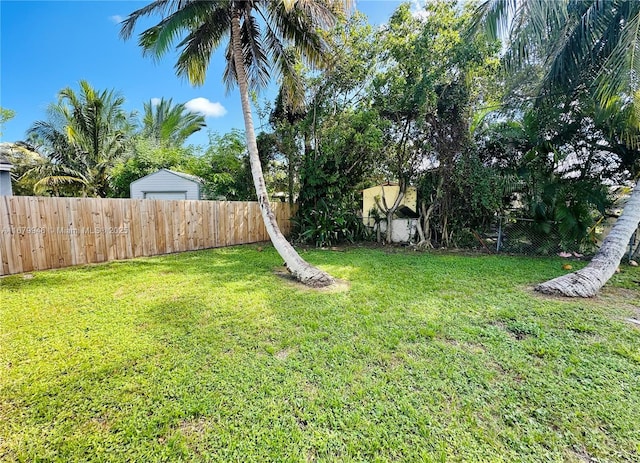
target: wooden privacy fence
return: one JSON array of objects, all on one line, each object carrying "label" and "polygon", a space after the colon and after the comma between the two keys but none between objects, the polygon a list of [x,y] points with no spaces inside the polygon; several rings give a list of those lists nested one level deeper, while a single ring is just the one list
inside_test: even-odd
[{"label": "wooden privacy fence", "polygon": [[[269,238],[263,223],[258,202],[244,202],[173,200],[22,197],[18,196],[0,196],[0,275],[4,275],[93,263],[265,241]],[[290,209],[287,203],[272,203],[281,231],[286,235],[290,232]]]}]

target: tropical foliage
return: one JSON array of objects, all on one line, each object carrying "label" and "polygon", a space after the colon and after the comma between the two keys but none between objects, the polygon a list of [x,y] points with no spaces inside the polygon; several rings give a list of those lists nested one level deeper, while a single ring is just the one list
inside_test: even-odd
[{"label": "tropical foliage", "polygon": [[95,90],[87,81],[80,81],[78,92],[70,88],[61,89],[57,102],[50,105],[47,112],[47,119],[35,122],[28,132],[28,139],[48,161],[36,167],[31,173],[40,179],[35,185],[36,192],[48,191],[55,194],[105,197],[110,193],[109,181],[110,170],[127,149],[127,134],[131,129],[131,116],[123,110],[124,98],[112,90]]},{"label": "tropical foliage", "polygon": [[[629,153],[638,147],[638,82],[636,78],[640,63],[636,55],[640,38],[640,3],[623,0],[602,1],[598,0],[549,2],[504,0],[487,0],[480,5],[477,12],[478,23],[486,25],[490,35],[499,33],[509,39],[505,61],[509,67],[519,67],[531,61],[538,63],[543,72],[534,95],[534,107],[550,107],[564,103],[565,109],[559,113],[568,114],[570,106],[580,102],[584,93],[596,93],[595,103],[602,109],[617,107],[626,119],[613,118],[620,123],[615,129],[603,131],[608,135],[617,134],[604,140],[599,150],[614,154],[621,150],[623,163],[637,157]],[[640,220],[640,189],[637,184],[622,217],[618,220],[588,267],[576,273],[540,285],[536,288],[542,292],[574,296],[593,296],[616,271],[631,236],[637,228]],[[593,125],[601,121],[596,110],[585,118]],[[570,122],[559,117],[557,125]],[[574,210],[565,219],[577,216]],[[620,149],[619,140],[623,140],[624,149]],[[576,164],[583,160],[574,158],[572,162]],[[630,169],[623,172],[628,175],[634,170]]]},{"label": "tropical foliage", "polygon": [[131,141],[128,153],[116,162],[111,172],[110,183],[112,189],[111,196],[127,198],[130,194],[130,185],[133,181],[155,172],[160,169],[169,169],[187,173],[193,173],[194,164],[199,160],[194,147],[177,146],[164,143],[159,144],[152,139],[136,136]]},{"label": "tropical foliage", "polygon": [[144,103],[144,109],[142,119],[142,127],[139,134],[141,137],[152,141],[159,145],[167,145],[173,147],[178,147],[183,145],[188,137],[206,126],[204,116],[190,112],[185,108],[185,104],[173,104],[172,99],[166,100],[162,98],[158,101],[151,101]]},{"label": "tropical foliage", "polygon": [[13,110],[5,108],[0,107],[0,137],[2,134],[2,127],[4,124],[15,116],[15,112]]}]

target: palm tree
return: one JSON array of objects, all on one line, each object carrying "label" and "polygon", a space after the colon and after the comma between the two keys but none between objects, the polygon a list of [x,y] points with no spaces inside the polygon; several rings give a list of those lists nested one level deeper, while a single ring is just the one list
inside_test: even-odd
[{"label": "palm tree", "polygon": [[131,129],[130,117],[123,109],[124,99],[112,90],[97,91],[87,81],[80,81],[80,92],[76,93],[72,88],[65,88],[59,92],[58,102],[49,106],[47,120],[35,122],[28,132],[29,141],[38,146],[38,150],[50,161],[37,167],[40,180],[35,186],[37,190],[50,188],[54,189],[62,185],[77,185],[73,192],[88,196],[106,197],[109,191],[109,173],[114,164],[126,151],[128,135]]},{"label": "palm tree", "polygon": [[157,143],[163,143],[178,147],[182,145],[189,136],[205,127],[205,118],[201,115],[187,111],[184,104],[172,104],[172,99],[166,100],[163,97],[159,102],[155,103],[151,101],[144,103],[144,113],[142,119],[142,126],[141,135],[146,138],[150,139]]},{"label": "palm tree", "polygon": [[[254,184],[263,219],[271,240],[293,276],[308,286],[327,286],[335,281],[331,276],[304,261],[281,233],[270,205],[259,157],[250,104],[249,89],[257,89],[266,85],[272,68],[281,75],[284,86],[293,90],[299,83],[296,71],[297,58],[303,57],[311,67],[323,67],[328,47],[318,30],[333,24],[338,15],[344,12],[349,2],[334,0],[221,0],[210,1],[189,0],[157,0],[131,13],[122,24],[121,34],[125,39],[130,37],[139,18],[154,14],[162,14],[162,21],[139,34],[139,44],[145,53],[158,57],[164,55],[174,41],[186,33],[176,46],[180,52],[175,68],[178,76],[186,76],[193,85],[203,85],[212,53],[229,37],[226,47],[226,67],[222,77],[228,89],[238,84],[244,117],[246,138]],[[289,53],[289,44],[297,53]]]},{"label": "palm tree", "polygon": [[[521,66],[529,60],[538,59],[543,62],[545,73],[540,83],[537,96],[544,98],[558,91],[570,94],[582,87],[594,89],[603,106],[622,97],[636,106],[635,114],[627,120],[627,132],[637,134],[640,105],[640,84],[638,77],[640,69],[640,2],[627,0],[487,0],[479,5],[477,12],[478,24],[484,24],[491,35],[509,38],[505,61],[512,67]],[[615,272],[624,254],[626,246],[640,223],[640,181],[635,187],[620,216],[596,255],[586,268],[537,285],[536,290],[544,293],[568,296],[593,297]],[[628,136],[628,142],[634,147],[638,147],[638,140]]]}]

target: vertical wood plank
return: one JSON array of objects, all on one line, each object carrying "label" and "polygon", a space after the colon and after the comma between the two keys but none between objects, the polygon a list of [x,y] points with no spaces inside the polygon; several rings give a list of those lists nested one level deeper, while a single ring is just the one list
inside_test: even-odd
[{"label": "vertical wood plank", "polygon": [[32,237],[31,241],[32,249],[31,248],[33,266],[35,270],[47,269],[46,259],[46,255],[44,251],[44,236],[42,222],[38,200],[34,197],[28,197],[27,199],[29,204],[31,220],[29,221],[29,225]]},{"label": "vertical wood plank", "polygon": [[214,230],[215,234],[215,244],[217,248],[223,246],[221,237],[222,223],[221,211],[222,203],[218,201],[215,204],[214,214],[215,228]]},{"label": "vertical wood plank", "polygon": [[157,200],[159,201],[155,201],[154,208],[153,226],[155,231],[155,244],[154,255],[161,255],[167,253],[167,235],[166,224],[167,208],[166,201]]},{"label": "vertical wood plank", "polygon": [[48,269],[57,268],[61,265],[60,264],[58,257],[59,248],[56,234],[56,230],[58,219],[58,213],[56,205],[52,198],[48,198],[38,197],[40,213],[45,227],[45,240],[46,262]]},{"label": "vertical wood plank", "polygon": [[200,231],[202,239],[202,243],[203,249],[207,249],[213,247],[211,243],[210,224],[210,215],[211,209],[208,201],[200,201],[200,214],[202,223]]},{"label": "vertical wood plank", "polygon": [[87,264],[86,248],[87,250],[85,235],[85,231],[82,225],[81,198],[70,198],[70,211],[71,223],[70,232],[73,245],[76,265]]},{"label": "vertical wood plank", "polygon": [[10,220],[8,210],[8,196],[0,197],[0,275],[6,275],[10,274],[9,259],[9,254],[8,254],[10,247],[9,245],[11,238]]},{"label": "vertical wood plank", "polygon": [[32,270],[39,270],[38,259],[39,246],[38,232],[39,214],[37,208],[32,204],[33,202],[31,197],[24,197],[22,217],[24,221],[24,232],[25,244],[27,247],[25,251],[28,255],[28,259]]},{"label": "vertical wood plank", "polygon": [[193,206],[194,201],[190,200],[185,200],[184,203],[185,209],[186,231],[187,233],[186,250],[191,250],[195,249],[196,244],[196,240],[195,236],[194,229],[196,219],[194,215]]},{"label": "vertical wood plank", "polygon": [[131,225],[130,229],[133,257],[139,257],[143,255],[143,245],[141,204],[144,200],[138,199],[134,199],[130,201],[131,213]]},{"label": "vertical wood plank", "polygon": [[96,251],[96,262],[104,262],[108,260],[108,246],[106,234],[106,230],[107,222],[106,224],[104,209],[105,203],[99,201],[94,204],[92,211],[92,222],[95,233],[94,239]]},{"label": "vertical wood plank", "polygon": [[16,238],[17,236],[17,225],[14,220],[12,210],[15,206],[15,200],[10,201],[11,197],[3,196],[5,209],[3,215],[3,231],[2,240],[4,251],[4,259],[6,262],[7,274],[18,273],[22,272],[22,265],[19,244]]},{"label": "vertical wood plank", "polygon": [[134,257],[132,237],[131,233],[132,219],[132,203],[125,200],[119,199],[115,201],[117,201],[122,211],[123,217],[122,227],[123,239],[125,248],[124,259],[130,259]]},{"label": "vertical wood plank", "polygon": [[96,231],[93,225],[93,210],[100,204],[99,201],[81,201],[79,204],[81,222],[80,226],[83,231],[85,242],[85,255],[86,263],[93,263],[97,262],[96,239]]}]

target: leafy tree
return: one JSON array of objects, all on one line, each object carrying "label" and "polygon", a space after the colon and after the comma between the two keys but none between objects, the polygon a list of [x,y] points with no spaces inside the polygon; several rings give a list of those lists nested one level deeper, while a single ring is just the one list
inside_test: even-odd
[{"label": "leafy tree", "polygon": [[[560,250],[591,252],[595,239],[593,232],[595,223],[601,219],[609,202],[607,189],[603,184],[603,178],[612,178],[614,169],[619,169],[622,164],[614,162],[610,153],[601,149],[608,139],[613,141],[613,133],[604,133],[611,121],[604,123],[597,109],[592,108],[592,98],[571,101],[566,106],[555,101],[551,104],[526,110],[521,118],[494,124],[478,134],[478,147],[485,161],[499,167],[510,182],[508,192],[517,194],[520,206],[517,215],[533,220],[530,224],[531,242],[538,242],[537,252],[556,252]],[[616,150],[615,145],[610,145],[609,150]],[[558,125],[557,120],[562,120],[564,124]]]},{"label": "leafy tree", "polygon": [[[331,276],[305,262],[283,236],[279,229],[271,207],[261,167],[250,105],[249,89],[263,87],[269,80],[269,58],[281,75],[286,87],[293,88],[297,83],[295,68],[297,56],[304,57],[311,66],[324,66],[327,49],[326,43],[317,31],[324,26],[331,24],[344,9],[343,2],[328,0],[235,1],[157,0],[134,12],[124,21],[121,32],[124,37],[130,37],[139,18],[157,13],[163,16],[161,22],[141,33],[139,43],[146,53],[156,56],[164,55],[171,44],[182,34],[186,34],[178,44],[179,56],[176,65],[177,74],[188,77],[192,84],[203,84],[212,52],[220,46],[225,38],[229,38],[226,48],[227,65],[223,77],[228,89],[238,84],[245,122],[245,132],[254,185],[267,231],[275,247],[294,276],[303,283],[314,286],[326,286],[334,281]],[[295,53],[285,52],[290,44]]]},{"label": "leafy tree", "polygon": [[318,134],[315,149],[310,150],[305,154],[301,171],[299,209],[294,218],[295,231],[301,241],[313,243],[317,246],[327,246],[343,241],[354,241],[363,237],[365,232],[360,214],[361,192],[364,180],[370,173],[383,148],[382,132],[379,127],[381,123],[375,111],[360,110],[360,111],[342,111],[324,122]]},{"label": "leafy tree", "polygon": [[387,241],[390,241],[392,218],[402,199],[408,185],[416,180],[426,170],[434,170],[428,176],[433,182],[423,182],[423,199],[431,202],[428,208],[421,206],[422,212],[421,246],[430,246],[437,232],[441,243],[448,245],[451,238],[452,199],[454,184],[450,182],[457,160],[464,155],[470,143],[469,130],[473,105],[487,97],[474,89],[479,83],[486,79],[495,62],[494,56],[497,50],[495,44],[480,37],[466,41],[463,33],[470,18],[469,12],[458,9],[454,2],[440,1],[427,3],[424,17],[413,15],[408,4],[401,5],[393,14],[387,27],[379,34],[384,50],[382,65],[374,83],[373,94],[375,107],[388,123],[385,133],[389,154],[386,164],[388,179],[397,181],[401,191],[393,204],[381,205],[387,221]]},{"label": "leafy tree", "polygon": [[12,189],[14,195],[21,196],[36,196],[35,185],[39,180],[39,178],[29,175],[30,172],[37,171],[39,166],[50,164],[49,160],[38,152],[34,147],[27,143],[20,141],[13,143],[1,143],[2,150],[12,165],[11,173]]},{"label": "leafy tree", "polygon": [[286,185],[280,190],[286,190],[289,203],[292,207],[299,188],[299,171],[301,167],[301,137],[305,136],[305,128],[302,122],[308,115],[303,101],[300,100],[300,95],[294,105],[287,97],[285,88],[281,88],[277,96],[273,107],[268,118],[272,132],[263,132],[258,136],[259,142],[263,146],[261,151],[270,153],[270,157],[280,159],[280,163],[286,170]]},{"label": "leafy tree", "polygon": [[[209,146],[203,155],[199,157],[191,164],[190,173],[196,175],[205,180],[205,191],[208,197],[212,199],[243,201],[255,201],[255,195],[244,134],[237,130],[222,135],[215,133],[209,133]],[[263,152],[260,156],[263,171],[267,168]]]},{"label": "leafy tree", "polygon": [[194,147],[181,147],[166,143],[157,143],[150,139],[142,137],[135,137],[131,142],[127,155],[119,159],[115,164],[110,174],[111,196],[127,198],[130,194],[130,184],[134,181],[161,169],[169,169],[192,174],[192,166],[198,162]]},{"label": "leafy tree", "polygon": [[278,97],[270,118],[275,147],[286,161],[289,192],[295,191],[294,180],[299,180],[298,209],[294,218],[294,235],[297,240],[319,246],[327,246],[342,241],[361,239],[365,233],[360,212],[361,206],[361,190],[370,176],[375,172],[383,150],[381,122],[376,111],[372,111],[368,89],[376,69],[378,49],[372,29],[361,15],[355,14],[345,23],[339,24],[324,35],[334,51],[331,67],[319,73],[307,74],[305,104],[290,105],[291,98]]},{"label": "leafy tree", "polygon": [[[535,0],[487,0],[480,5],[477,12],[478,24],[484,24],[491,33],[508,37],[508,51],[505,62],[516,68],[534,57],[543,61],[545,73],[536,92],[540,100],[560,92],[571,95],[583,88],[596,90],[603,108],[620,98],[632,101],[637,110],[629,112],[625,130],[634,133],[638,131],[638,109],[640,96],[637,79],[640,63],[637,50],[640,45],[640,2],[621,0],[567,0],[552,2],[542,2]],[[586,297],[594,296],[615,272],[623,256],[628,242],[640,222],[640,185],[636,183],[634,190],[624,209],[623,213],[588,266],[581,270],[538,285],[536,289],[545,293]],[[637,146],[636,140],[631,146]]]},{"label": "leafy tree", "polygon": [[80,81],[79,93],[68,87],[60,91],[58,101],[49,106],[47,120],[35,122],[28,132],[28,138],[49,162],[34,167],[29,174],[40,179],[35,186],[36,192],[48,191],[56,195],[75,195],[105,197],[110,194],[110,170],[126,151],[128,139],[132,126],[130,117],[123,109],[124,99],[112,90],[98,91],[85,81]]},{"label": "leafy tree", "polygon": [[2,128],[5,123],[10,120],[15,116],[15,112],[13,110],[5,108],[0,107],[0,137],[2,134]]}]

